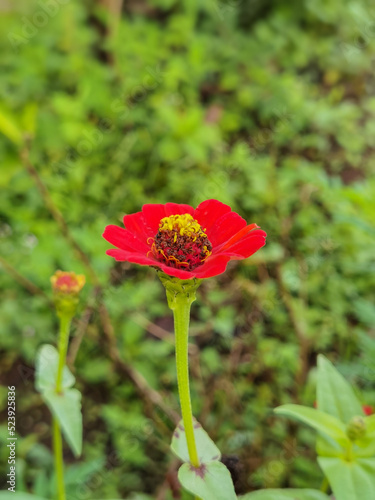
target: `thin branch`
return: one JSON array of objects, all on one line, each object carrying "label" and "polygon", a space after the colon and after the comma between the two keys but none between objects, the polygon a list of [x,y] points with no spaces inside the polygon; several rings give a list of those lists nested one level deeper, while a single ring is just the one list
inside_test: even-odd
[{"label": "thin branch", "polygon": [[149,386],[145,378],[131,366],[127,364],[120,358],[116,344],[113,342],[114,336],[113,328],[109,316],[108,311],[103,303],[99,302],[99,314],[103,328],[107,341],[108,352],[109,356],[115,364],[125,375],[132,380],[138,390],[139,394],[157,406],[177,425],[180,419],[179,415],[165,404],[160,394]]},{"label": "thin branch", "polygon": [[0,256],[0,263],[9,274],[24,288],[32,294],[41,296],[48,301],[50,307],[54,307],[51,300],[43,290],[38,287],[28,279],[19,273],[7,260]]},{"label": "thin branch", "polygon": [[[93,303],[91,304],[87,306],[80,319],[77,326],[76,333],[72,341],[71,341],[67,358],[67,363],[72,370],[80,346],[90,321],[95,309]],[[99,288],[95,287],[93,293],[93,302],[95,303],[97,296]]]},{"label": "thin branch", "polygon": [[161,327],[150,321],[141,314],[135,314],[131,316],[131,320],[133,321],[138,325],[142,327],[154,336],[162,340],[174,345],[174,335],[168,331]]},{"label": "thin branch", "polygon": [[178,469],[181,462],[177,459],[173,459],[168,468],[166,475],[165,481],[161,485],[158,490],[156,500],[166,500],[168,492],[172,492],[173,498],[179,498],[180,494],[181,486],[177,476]]},{"label": "thin branch", "polygon": [[296,377],[297,385],[301,388],[306,381],[309,369],[308,359],[310,348],[310,341],[302,325],[295,312],[292,296],[286,288],[282,277],[280,263],[275,265],[276,278],[279,288],[281,297],[288,313],[290,320],[298,338],[300,350],[300,358],[301,362],[299,370]]},{"label": "thin branch", "polygon": [[123,0],[103,0],[103,4],[105,5],[109,12],[110,16],[109,22],[110,26],[109,31],[110,36],[114,37],[117,32],[123,6]]}]

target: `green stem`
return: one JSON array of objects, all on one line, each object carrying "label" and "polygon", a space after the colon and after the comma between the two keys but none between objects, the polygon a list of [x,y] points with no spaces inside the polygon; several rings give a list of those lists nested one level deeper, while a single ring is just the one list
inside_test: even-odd
[{"label": "green stem", "polygon": [[182,417],[184,425],[190,461],[194,467],[199,467],[200,464],[195,441],[192,409],[190,395],[189,379],[188,356],[188,335],[189,329],[191,301],[185,297],[181,296],[175,303],[173,310],[176,344],[176,362],[178,386],[180,401]]},{"label": "green stem", "polygon": [[[53,417],[53,443],[57,493],[58,500],[66,500],[64,480],[63,449],[61,431],[59,423],[56,417]],[[56,380],[55,390],[57,394],[61,394],[62,392],[63,371],[66,361],[67,350],[69,337],[71,319],[72,319],[70,315],[63,314],[59,315],[60,321],[60,327],[59,342],[58,346],[59,356]]]},{"label": "green stem", "polygon": [[58,350],[59,352],[59,357],[57,373],[56,382],[56,393],[61,393],[62,391],[63,370],[66,362],[67,349],[68,345],[71,317],[66,315],[60,315],[60,330]]},{"label": "green stem", "polygon": [[330,488],[329,482],[328,482],[327,478],[324,477],[320,490],[321,491],[324,493],[328,493]]},{"label": "green stem", "polygon": [[[196,279],[182,280],[178,278],[169,276],[159,271],[158,276],[166,290],[166,294],[169,307],[173,311],[176,343],[176,361],[178,385],[181,409],[190,462],[196,468],[200,467],[200,463],[195,441],[193,417],[190,396],[188,359],[188,340],[191,304],[196,299],[196,291],[202,280]],[[194,500],[201,500],[199,497],[195,496]]]},{"label": "green stem", "polygon": [[348,462],[352,462],[353,460],[353,443],[351,440],[350,443],[348,445],[346,452],[346,459]]},{"label": "green stem", "polygon": [[63,457],[62,439],[61,434],[59,423],[55,417],[53,417],[53,445],[54,453],[55,469],[57,488],[57,500],[66,500],[64,480]]}]

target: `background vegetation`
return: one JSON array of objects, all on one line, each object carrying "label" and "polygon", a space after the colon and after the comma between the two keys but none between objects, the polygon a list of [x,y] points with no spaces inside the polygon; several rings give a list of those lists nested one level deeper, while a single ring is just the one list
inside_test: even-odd
[{"label": "background vegetation", "polygon": [[[34,353],[43,342],[55,343],[57,323],[52,306],[49,278],[57,268],[87,274],[79,316],[74,325],[69,359],[73,362],[77,345],[82,341],[74,366],[78,389],[83,390],[84,452],[78,463],[66,448],[68,499],[128,498],[135,500],[180,498],[176,475],[177,464],[167,449],[178,412],[171,314],[166,305],[165,294],[152,269],[115,262],[104,254],[108,244],[100,237],[106,223],[121,224],[122,215],[139,210],[143,203],[173,201],[195,205],[209,197],[229,204],[250,222],[256,222],[268,232],[268,246],[246,262],[231,265],[227,274],[203,282],[193,309],[191,345],[192,396],[195,415],[221,449],[233,473],[238,493],[265,487],[320,487],[323,475],[314,461],[314,435],[309,429],[273,415],[274,406],[293,401],[313,406],[316,354],[324,352],[361,391],[364,404],[375,405],[375,309],[374,140],[375,130],[374,63],[375,11],[370,2],[342,0],[267,1],[247,0],[140,0],[95,2],[70,0],[1,2],[0,158],[1,168],[0,252],[2,301],[0,306],[1,406],[4,423],[7,385],[17,386],[18,489],[49,497],[52,471],[50,415],[33,386]],[[5,464],[5,446],[0,447],[1,463]]]}]

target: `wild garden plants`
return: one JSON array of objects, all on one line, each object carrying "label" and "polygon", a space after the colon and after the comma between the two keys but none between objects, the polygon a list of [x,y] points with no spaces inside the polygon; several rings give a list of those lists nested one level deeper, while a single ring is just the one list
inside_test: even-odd
[{"label": "wild garden plants", "polygon": [[[114,259],[154,267],[166,291],[168,305],[174,315],[176,367],[182,419],[175,429],[171,441],[171,450],[183,462],[178,472],[179,483],[198,500],[289,500],[328,500],[333,493],[335,500],[371,500],[375,498],[375,415],[367,415],[354,390],[328,360],[322,355],[318,356],[316,408],[287,404],[275,409],[276,414],[297,420],[311,427],[317,434],[316,450],[319,464],[323,473],[321,490],[305,489],[269,489],[252,492],[240,497],[236,495],[230,472],[221,461],[221,452],[193,415],[189,385],[188,348],[190,309],[202,280],[224,273],[229,261],[247,259],[265,244],[266,233],[255,224],[249,224],[227,205],[215,200],[206,200],[195,209],[188,205],[170,203],[144,205],[141,212],[124,216],[124,229],[114,225],[107,226],[102,236],[117,248],[106,251]],[[74,387],[75,379],[66,365],[66,356],[71,322],[76,312],[79,293],[85,282],[84,276],[58,270],[52,278],[55,306],[61,324],[57,351],[52,345],[43,345],[37,354],[36,365],[36,387],[53,415],[53,442],[55,465],[55,494],[53,498],[57,500],[70,500],[65,494],[62,448],[62,434],[76,457],[80,456],[82,449],[81,393]],[[23,493],[2,492],[0,498],[14,498],[18,500],[44,500],[39,497]]]}]

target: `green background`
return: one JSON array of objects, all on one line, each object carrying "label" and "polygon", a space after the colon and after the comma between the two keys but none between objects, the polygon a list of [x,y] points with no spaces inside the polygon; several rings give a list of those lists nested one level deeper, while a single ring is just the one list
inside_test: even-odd
[{"label": "green background", "polygon": [[[75,500],[114,498],[171,500],[177,490],[176,465],[168,448],[178,407],[171,314],[167,307],[165,293],[153,269],[113,261],[104,254],[109,245],[100,237],[106,224],[121,224],[122,215],[138,211],[144,203],[180,202],[195,205],[208,198],[217,198],[268,232],[267,246],[247,261],[230,265],[226,274],[204,281],[192,310],[191,357],[193,412],[220,448],[233,473],[238,494],[263,487],[320,487],[322,475],[315,461],[313,432],[272,414],[273,407],[286,403],[314,404],[316,354],[324,352],[361,391],[362,404],[375,405],[375,272],[374,175],[375,97],[375,10],[369,1],[323,0],[289,1],[197,0],[66,1],[1,2],[0,159],[0,275],[1,437],[5,440],[7,385],[17,386],[17,489],[48,497],[53,486],[50,415],[33,386],[35,353],[42,343],[56,343],[57,321],[49,302],[51,295],[49,279],[57,268],[86,274],[87,279],[71,339],[85,333],[74,366],[77,386],[83,393],[84,446],[82,459],[76,461],[66,446],[68,499]],[[1,477],[8,471],[6,447],[1,446]],[[91,275],[81,256],[73,249],[72,238],[80,246],[92,269]],[[142,375],[148,388],[141,392],[134,382]],[[152,402],[159,397],[164,410]]]}]

